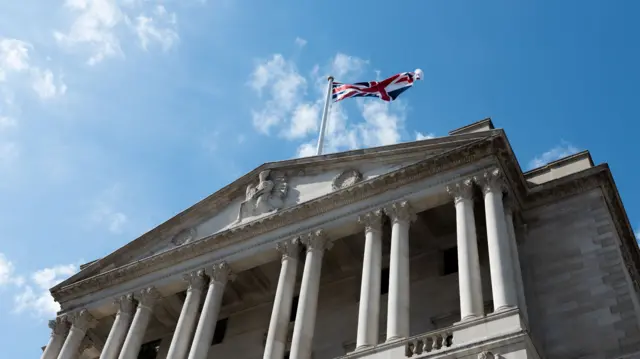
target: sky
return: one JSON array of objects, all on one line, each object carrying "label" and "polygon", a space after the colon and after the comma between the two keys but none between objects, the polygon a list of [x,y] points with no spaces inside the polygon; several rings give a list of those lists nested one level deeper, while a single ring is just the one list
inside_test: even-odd
[{"label": "sky", "polygon": [[448,131],[488,117],[505,130],[524,171],[588,148],[596,163],[609,163],[633,227],[640,228],[639,195],[634,183],[640,174],[637,164],[638,94],[640,51],[638,44],[640,3],[633,0],[606,1],[576,0],[510,1],[506,0],[394,2],[377,0],[340,2],[193,0],[25,0],[0,2],[0,311],[0,358],[38,358],[49,337],[47,323],[59,308],[47,289],[77,271],[79,265],[108,254],[264,162],[289,159],[313,154],[323,103],[323,90],[329,73],[341,82],[374,80],[421,67],[425,79],[390,104],[374,99],[347,100],[332,108],[326,139],[326,153],[446,135]]}]

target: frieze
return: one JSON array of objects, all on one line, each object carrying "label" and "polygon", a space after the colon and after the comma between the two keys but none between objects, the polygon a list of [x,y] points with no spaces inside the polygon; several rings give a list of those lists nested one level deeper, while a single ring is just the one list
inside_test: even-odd
[{"label": "frieze", "polygon": [[640,252],[635,247],[635,241],[623,208],[614,188],[612,180],[602,165],[593,168],[587,173],[582,173],[580,178],[572,178],[565,183],[554,184],[548,188],[535,187],[530,189],[502,132],[500,132],[389,173],[370,179],[296,206],[284,209],[267,216],[179,247],[71,284],[53,291],[53,295],[56,300],[69,300],[100,289],[105,286],[111,286],[162,269],[243,240],[263,234],[284,226],[317,216],[338,208],[373,197],[385,192],[425,178],[491,157],[497,158],[510,191],[517,203],[523,208],[532,208],[562,197],[578,193],[601,185],[607,194],[607,201],[616,219],[616,227],[623,242],[623,256],[633,260],[635,270],[629,272],[635,285],[640,283],[637,269],[640,265]]}]

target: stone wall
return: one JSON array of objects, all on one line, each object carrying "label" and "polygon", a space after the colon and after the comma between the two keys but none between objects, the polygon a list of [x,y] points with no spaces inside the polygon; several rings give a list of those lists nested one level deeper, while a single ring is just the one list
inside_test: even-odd
[{"label": "stone wall", "polygon": [[624,267],[619,247],[619,239],[600,189],[595,190],[529,211],[524,215],[527,226],[524,243],[520,245],[520,254],[532,335],[545,356],[550,359],[591,358],[614,358],[640,350],[639,311],[637,307],[637,298]]}]

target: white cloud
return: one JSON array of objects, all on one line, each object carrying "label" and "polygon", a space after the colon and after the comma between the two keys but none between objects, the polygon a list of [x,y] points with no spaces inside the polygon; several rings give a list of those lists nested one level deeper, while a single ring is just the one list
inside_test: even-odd
[{"label": "white cloud", "polygon": [[310,133],[314,133],[318,128],[318,121],[320,117],[320,104],[318,103],[313,104],[309,103],[302,103],[296,107],[292,115],[291,126],[285,131],[285,137],[292,139],[302,138]]},{"label": "white cloud", "polygon": [[162,47],[165,52],[172,47],[180,39],[176,30],[177,21],[175,13],[168,13],[165,7],[159,4],[154,11],[155,19],[149,16],[141,15],[136,18],[136,23],[134,29],[144,50],[147,50],[150,42],[158,42]]},{"label": "white cloud", "polygon": [[[331,66],[331,74],[339,81],[345,81],[351,78],[351,76],[359,76],[369,62],[360,58],[354,56],[350,56],[342,53],[338,53],[333,59]],[[352,75],[348,77],[347,79],[347,75]]]},{"label": "white cloud", "polygon": [[58,95],[63,95],[66,91],[66,86],[61,80],[57,81],[61,84],[57,85],[55,83],[54,76],[51,70],[47,69],[45,70],[41,70],[35,67],[32,72],[33,82],[33,88],[36,93],[43,99],[50,98],[54,97]]},{"label": "white cloud", "polygon": [[299,37],[296,37],[295,41],[294,41],[297,46],[301,48],[303,47],[307,44],[307,40],[304,39]]},{"label": "white cloud", "polygon": [[55,39],[61,44],[72,47],[80,45],[87,45],[91,54],[87,62],[92,66],[110,57],[123,55],[120,42],[115,32],[115,27],[120,24],[124,17],[121,9],[117,4],[115,0],[67,0],[64,5],[74,12],[78,14],[71,26],[69,30],[65,33],[58,31],[53,32]]},{"label": "white cloud", "polygon": [[399,131],[403,127],[405,119],[405,109],[400,102],[395,102],[391,104],[380,101],[367,101],[362,104],[361,108],[365,123],[359,126],[360,132],[364,146],[368,147],[388,145],[400,142],[401,135]]},{"label": "white cloud", "polygon": [[15,267],[13,263],[7,259],[3,253],[0,253],[0,287],[10,284],[15,284],[23,281],[15,275]]},{"label": "white cloud", "polygon": [[16,39],[1,38],[0,41],[0,81],[5,81],[9,72],[20,72],[29,68],[29,55],[28,53],[31,45],[26,42]]},{"label": "white cloud", "polygon": [[60,265],[36,271],[30,277],[30,282],[27,284],[23,284],[23,289],[14,298],[14,312],[18,313],[29,312],[34,315],[40,317],[53,317],[60,309],[59,303],[55,302],[49,291],[49,289],[77,272],[78,268],[74,263],[67,265]]},{"label": "white cloud", "polygon": [[121,194],[121,187],[117,184],[108,188],[100,194],[93,204],[93,208],[90,214],[90,219],[92,223],[106,229],[113,234],[122,234],[128,224],[129,220],[127,215],[117,208]]},{"label": "white cloud", "polygon": [[17,122],[14,118],[6,116],[0,116],[0,132],[6,130],[17,127]]},{"label": "white cloud", "polygon": [[423,134],[423,133],[416,131],[415,134],[415,140],[417,141],[429,139],[435,138],[435,135],[432,133]]},{"label": "white cloud", "polygon": [[579,149],[571,144],[564,141],[562,143],[545,152],[541,155],[536,157],[529,162],[529,169],[537,168],[545,165],[556,160],[566,157],[579,152]]}]

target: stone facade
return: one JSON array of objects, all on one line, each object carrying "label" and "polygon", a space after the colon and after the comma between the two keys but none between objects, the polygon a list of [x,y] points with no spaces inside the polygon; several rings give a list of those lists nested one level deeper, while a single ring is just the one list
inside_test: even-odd
[{"label": "stone facade", "polygon": [[266,164],[109,255],[83,266],[80,272],[50,290],[63,309],[51,323],[52,337],[43,352],[42,359],[153,359],[260,358],[271,359],[390,358],[558,358],[640,358],[640,306],[638,300],[640,253],[607,165],[594,166],[587,151],[523,174],[503,131],[494,129],[489,119],[453,131],[446,137],[377,148]]}]

